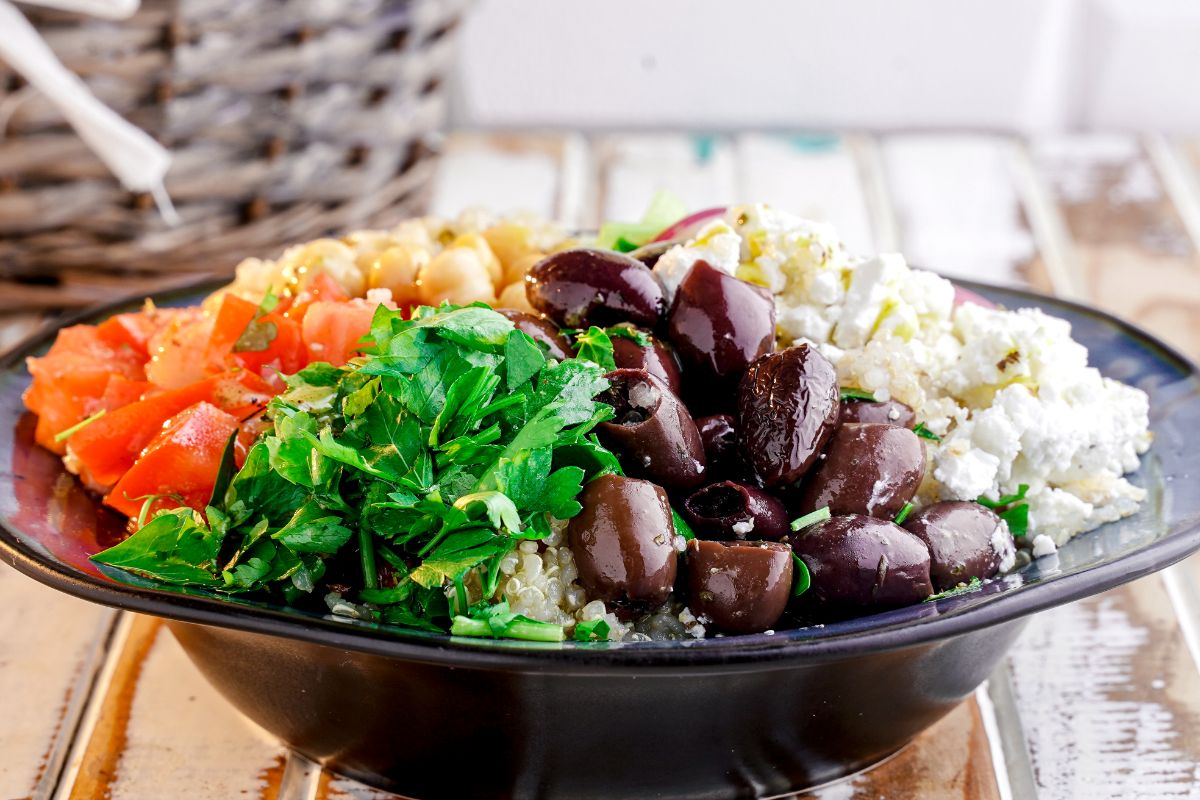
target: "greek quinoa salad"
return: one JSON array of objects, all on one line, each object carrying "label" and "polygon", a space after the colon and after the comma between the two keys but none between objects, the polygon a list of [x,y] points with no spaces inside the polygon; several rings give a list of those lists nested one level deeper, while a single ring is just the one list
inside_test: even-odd
[{"label": "greek quinoa salad", "polygon": [[193,307],[144,309],[63,329],[46,355],[30,359],[26,406],[38,416],[36,439],[129,522],[129,537],[92,558],[117,579],[227,597],[247,594],[334,616],[455,635],[551,641],[645,641],[760,632],[874,612],[966,590],[1054,551],[1071,537],[1137,511],[1145,493],[1126,479],[1150,444],[1147,395],[1097,373],[1065,322],[1033,309],[1000,309],[891,253],[865,258],[848,253],[831,227],[758,204],[686,214],[672,197],[659,194],[640,223],[609,223],[595,237],[575,238],[542,219],[465,214],[456,220],[425,218],[291,247],[275,260],[247,259],[233,281]]}]

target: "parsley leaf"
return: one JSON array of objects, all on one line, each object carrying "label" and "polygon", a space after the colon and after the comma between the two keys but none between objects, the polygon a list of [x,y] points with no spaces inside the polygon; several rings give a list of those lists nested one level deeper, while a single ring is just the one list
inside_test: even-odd
[{"label": "parsley leaf", "polygon": [[578,358],[590,361],[598,365],[606,371],[617,369],[613,354],[613,346],[608,333],[603,329],[592,325],[587,331],[580,334],[575,338]]},{"label": "parsley leaf", "polygon": [[926,598],[924,602],[931,602],[945,598],[964,594],[973,591],[983,585],[980,578],[976,576],[971,578],[969,583],[960,583],[956,586],[950,589],[931,595]]},{"label": "parsley leaf", "polygon": [[635,328],[622,325],[607,328],[606,332],[610,338],[622,338],[633,342],[640,347],[648,347],[652,345],[652,339],[645,333]]},{"label": "parsley leaf", "polygon": [[929,430],[923,422],[918,424],[913,428],[913,432],[918,436],[925,439],[936,442],[941,442],[941,437]]},{"label": "parsley leaf", "polygon": [[842,388],[840,391],[840,399],[843,401],[875,401],[875,393],[856,388]]}]

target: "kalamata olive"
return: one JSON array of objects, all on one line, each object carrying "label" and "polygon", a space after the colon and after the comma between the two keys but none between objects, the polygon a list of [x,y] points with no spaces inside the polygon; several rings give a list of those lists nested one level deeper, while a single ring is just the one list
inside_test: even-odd
[{"label": "kalamata olive", "polygon": [[933,593],[930,574],[930,554],[924,543],[913,534],[889,521],[856,514],[835,517],[792,533],[790,540],[794,552],[805,564],[811,576],[810,594],[818,601],[833,606],[866,608],[900,606],[919,602]]},{"label": "kalamata olive", "polygon": [[669,337],[687,368],[722,383],[736,382],[751,362],[775,348],[775,306],[770,291],[738,279],[701,260],[696,262],[679,285],[668,316]]},{"label": "kalamata olive", "polygon": [[800,494],[799,510],[804,514],[828,505],[832,514],[862,514],[891,520],[915,494],[924,476],[926,461],[924,445],[920,437],[906,428],[876,423],[846,423],[837,428],[816,465],[807,477]]},{"label": "kalamata olive", "polygon": [[771,629],[785,610],[792,585],[793,567],[790,549],[785,543],[760,541],[748,542],[720,542],[695,539],[688,543],[687,558],[689,609],[700,619],[727,633],[753,633]]},{"label": "kalamata olive", "polygon": [[738,389],[739,443],[743,455],[767,487],[785,487],[795,483],[809,470],[836,426],[839,412],[839,393],[835,370],[826,358],[805,343],[776,353],[765,355],[753,362],[742,379]]},{"label": "kalamata olive", "polygon": [[613,347],[613,356],[617,368],[638,369],[643,370],[660,379],[676,396],[680,394],[682,385],[679,364],[673,351],[665,342],[646,335],[650,343],[643,346],[635,341],[619,334],[609,334]]},{"label": "kalamata olive", "polygon": [[778,540],[789,532],[789,517],[782,502],[764,491],[755,487],[730,481],[725,481],[707,486],[687,497],[682,505],[683,515],[698,536],[707,539],[729,540],[764,539]]},{"label": "kalamata olive", "polygon": [[579,579],[590,597],[610,602],[652,607],[662,604],[671,592],[677,572],[677,553],[674,546],[674,530],[668,498],[663,489],[647,481],[605,473],[588,483],[579,498],[583,510],[569,521],[567,529],[568,542],[578,569]]},{"label": "kalamata olive", "polygon": [[841,402],[840,423],[877,423],[894,425],[911,429],[915,426],[916,418],[914,410],[906,404],[896,400],[891,400],[880,402],[874,401],[853,400]]},{"label": "kalamata olive", "polygon": [[694,419],[705,451],[707,475],[711,479],[730,477],[739,474],[744,470],[737,444],[737,425],[736,418],[727,414],[715,414]]},{"label": "kalamata olive", "polygon": [[665,309],[665,301],[661,284],[653,272],[640,262],[623,254],[598,249],[578,248],[552,254],[532,266],[526,276],[526,293],[531,306],[561,325],[568,327],[605,326],[627,321],[643,327],[654,328]]},{"label": "kalamata olive", "polygon": [[598,426],[597,431],[603,444],[616,453],[627,473],[671,488],[691,488],[703,481],[705,473],[705,458],[702,444],[694,423],[683,404],[662,381],[643,370],[621,369],[606,374],[611,386],[596,398],[614,407],[615,418]]},{"label": "kalamata olive", "polygon": [[628,253],[629,256],[639,261],[649,268],[653,269],[660,257],[668,250],[672,247],[685,241],[677,239],[673,240],[652,242],[637,248]]},{"label": "kalamata olive", "polygon": [[527,334],[537,342],[545,345],[547,356],[561,361],[571,357],[573,353],[566,339],[561,335],[557,326],[549,321],[525,312],[513,309],[495,309],[501,314],[513,322],[515,327]]},{"label": "kalamata olive", "polygon": [[1011,534],[994,512],[974,502],[964,501],[947,501],[934,504],[910,515],[903,526],[926,544],[931,555],[931,579],[936,590],[944,591],[975,577],[985,579],[996,575],[1004,558],[1013,556],[1014,546]]}]

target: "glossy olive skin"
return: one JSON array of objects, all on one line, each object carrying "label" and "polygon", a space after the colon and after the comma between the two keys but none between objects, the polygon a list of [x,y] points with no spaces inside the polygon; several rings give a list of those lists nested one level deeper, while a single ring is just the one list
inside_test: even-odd
[{"label": "glossy olive skin", "polygon": [[545,346],[547,356],[561,361],[573,356],[572,350],[566,339],[561,335],[557,326],[547,320],[528,313],[513,309],[496,309],[497,313],[501,314],[513,322],[515,327],[527,334],[537,342]]},{"label": "glossy olive skin", "polygon": [[651,341],[649,345],[643,346],[632,340],[619,335],[610,335],[615,363],[618,368],[644,370],[664,382],[673,393],[678,396],[682,388],[682,378],[679,363],[673,350],[663,341],[650,337]]},{"label": "glossy olive skin", "polygon": [[674,530],[668,498],[663,489],[647,481],[605,473],[587,484],[578,499],[584,509],[567,524],[568,541],[579,573],[579,579],[589,596],[613,603],[648,608],[662,604],[671,592],[677,573],[677,553],[674,546]]},{"label": "glossy olive skin", "polygon": [[745,470],[738,448],[736,417],[728,414],[715,414],[694,419],[705,451],[708,478],[713,479],[733,477],[740,474]]},{"label": "glossy olive skin", "polygon": [[686,368],[721,384],[734,384],[751,362],[775,348],[775,307],[771,294],[764,288],[742,281],[719,270],[702,260],[697,261],[679,285],[668,316],[668,335]]},{"label": "glossy olive skin", "polygon": [[767,487],[787,487],[799,480],[809,470],[837,426],[840,397],[835,370],[826,358],[805,343],[760,358],[753,362],[740,382],[737,398],[739,417],[739,443],[742,455]]},{"label": "glossy olive skin", "polygon": [[[999,570],[1002,557],[993,540],[1002,521],[994,512],[974,502],[966,501],[947,501],[934,504],[910,515],[902,525],[926,544],[931,556],[931,579],[936,590],[944,591],[975,578],[985,579],[994,576]],[[996,537],[1001,537],[1007,551],[1011,549],[1012,535],[1005,530]]]},{"label": "glossy olive skin", "polygon": [[705,486],[686,498],[680,511],[698,537],[713,540],[743,540],[756,539],[779,540],[789,532],[789,516],[781,500],[756,487],[732,481],[724,481]]},{"label": "glossy olive skin", "polygon": [[840,423],[876,423],[894,425],[905,428],[911,429],[915,426],[916,418],[914,410],[906,404],[896,400],[890,400],[882,402],[874,401],[852,400],[841,402]]},{"label": "glossy olive skin", "polygon": [[877,423],[847,423],[839,426],[830,439],[823,454],[805,481],[800,497],[799,510],[804,514],[828,505],[832,514],[861,514],[892,520],[917,491],[925,473],[926,458],[923,440],[907,428]]},{"label": "glossy olive skin", "polygon": [[924,543],[913,534],[889,521],[861,515],[844,515],[793,532],[789,538],[793,551],[806,565],[811,577],[811,586],[806,595],[811,594],[813,600],[831,606],[845,608],[880,608],[901,606],[920,602],[933,593],[930,572],[930,554]]},{"label": "glossy olive skin", "polygon": [[617,454],[626,472],[631,475],[648,479],[662,486],[684,489],[695,487],[703,481],[706,473],[704,449],[695,425],[683,404],[662,381],[644,370],[618,369],[606,375],[611,387],[596,398],[614,407],[616,415],[614,420],[602,423],[596,428],[601,442]]},{"label": "glossy olive skin", "polygon": [[793,567],[790,549],[785,543],[760,541],[748,542],[722,542],[694,539],[687,544],[687,564],[689,609],[703,621],[726,633],[735,634],[755,633],[771,629],[781,617],[789,600],[793,577]]},{"label": "glossy olive skin", "polygon": [[628,321],[642,327],[654,328],[666,308],[662,285],[652,271],[639,261],[617,252],[585,248],[577,248],[552,254],[535,264],[526,275],[526,296],[533,307],[564,327],[606,326]]}]

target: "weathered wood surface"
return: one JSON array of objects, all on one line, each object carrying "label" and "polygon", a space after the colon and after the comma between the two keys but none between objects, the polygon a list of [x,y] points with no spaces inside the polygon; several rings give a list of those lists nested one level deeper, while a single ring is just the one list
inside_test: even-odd
[{"label": "weathered wood surface", "polygon": [[[745,134],[732,137],[653,135],[470,134],[451,136],[435,193],[435,211],[450,214],[470,205],[554,215],[572,227],[590,227],[607,217],[636,219],[653,189],[669,187],[694,207],[760,199],[835,223],[854,250],[901,249],[915,263],[957,276],[1036,287],[1089,301],[1142,322],[1194,357],[1200,354],[1200,193],[1200,148],[1156,138],[1078,137],[1023,142],[996,136],[908,134],[881,138]],[[1187,562],[1178,569],[1036,617],[991,692],[970,699],[886,764],[805,797],[838,800],[877,798],[1167,798],[1200,796],[1200,675],[1189,642],[1200,651],[1200,562]],[[0,697],[17,698],[23,715],[6,715],[0,727],[0,797],[157,797],[381,800],[392,796],[341,778],[284,751],[230,708],[208,685],[156,621],[123,614],[110,637],[116,615],[43,589],[0,567]],[[0,345],[37,323],[37,315],[22,314],[0,331]]]}]

